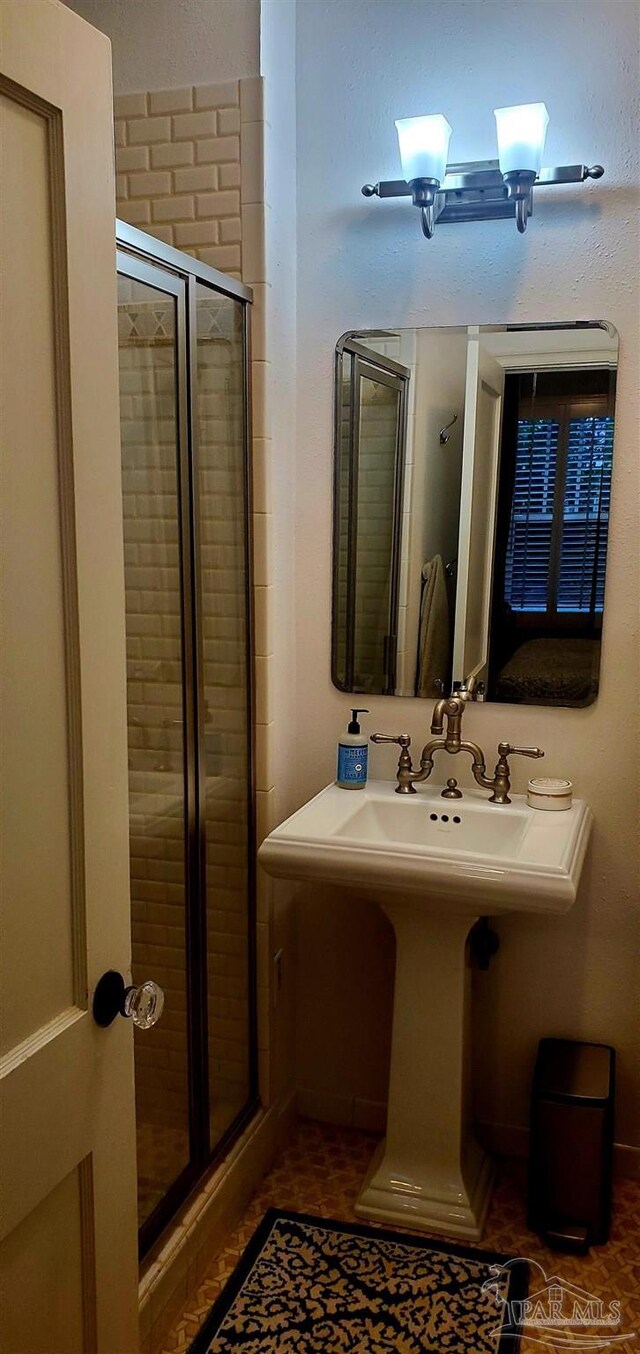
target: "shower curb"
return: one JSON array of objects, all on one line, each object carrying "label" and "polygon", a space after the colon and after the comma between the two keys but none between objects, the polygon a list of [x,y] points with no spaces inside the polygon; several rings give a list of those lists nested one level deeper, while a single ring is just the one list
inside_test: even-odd
[{"label": "shower curb", "polygon": [[266,1110],[260,1109],[222,1162],[186,1202],[158,1249],[152,1250],[143,1268],[139,1286],[140,1354],[155,1354],[162,1349],[164,1339],[189,1295],[198,1285],[237,1219],[243,1212],[257,1186],[292,1133],[297,1115],[295,1091],[290,1091]]}]

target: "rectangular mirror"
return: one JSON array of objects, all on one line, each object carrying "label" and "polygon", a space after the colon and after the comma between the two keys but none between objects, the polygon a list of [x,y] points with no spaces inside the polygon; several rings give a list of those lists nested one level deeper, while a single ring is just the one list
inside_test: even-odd
[{"label": "rectangular mirror", "polygon": [[334,498],[332,679],[344,692],[436,698],[473,678],[479,698],[511,703],[583,707],[595,701],[598,690],[612,464],[618,336],[611,323],[596,321],[561,324],[507,325],[357,331],[343,335],[336,347],[334,406]]}]

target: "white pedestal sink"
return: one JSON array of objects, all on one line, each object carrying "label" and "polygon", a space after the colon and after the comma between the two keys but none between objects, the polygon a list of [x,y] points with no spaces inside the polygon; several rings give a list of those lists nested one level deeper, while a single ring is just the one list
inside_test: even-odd
[{"label": "white pedestal sink", "polygon": [[551,813],[531,809],[521,795],[508,805],[495,805],[479,790],[465,791],[462,800],[443,800],[439,787],[421,786],[415,796],[397,796],[393,783],[369,781],[364,791],[345,791],[332,784],[271,833],[258,852],[262,866],[274,876],[334,883],[378,903],[391,919],[396,935],[397,953],[387,1131],[356,1205],[358,1215],[473,1239],[480,1238],[491,1191],[492,1164],[473,1137],[469,1121],[468,1071],[469,975],[465,941],[479,916],[515,911],[565,913],[574,902],[591,826],[591,811],[583,801],[575,801],[571,810]]}]

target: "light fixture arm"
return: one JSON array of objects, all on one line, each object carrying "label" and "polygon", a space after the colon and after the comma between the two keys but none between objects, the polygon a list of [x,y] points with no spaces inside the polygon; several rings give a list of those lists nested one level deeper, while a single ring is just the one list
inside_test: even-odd
[{"label": "light fixture arm", "polygon": [[393,198],[411,196],[415,206],[420,206],[422,228],[426,238],[432,238],[436,221],[443,224],[458,222],[515,218],[518,231],[523,234],[533,207],[534,189],[601,179],[605,171],[603,166],[580,164],[541,169],[537,175],[516,173],[502,174],[497,160],[448,164],[443,182],[439,184],[429,203],[420,190],[416,193],[416,184],[428,183],[432,193],[435,181],[419,181],[393,180],[364,185],[361,191],[365,197]]},{"label": "light fixture arm", "polygon": [[527,220],[532,211],[532,192],[536,179],[536,171],[510,171],[502,175],[503,181],[507,190],[508,200],[515,203],[515,216],[518,233],[523,234],[526,230]]},{"label": "light fixture arm", "polygon": [[425,237],[430,240],[434,235],[436,216],[435,206],[440,186],[439,179],[419,178],[409,181],[413,204],[420,208],[422,230]]},{"label": "light fixture arm", "polygon": [[433,204],[427,206],[423,205],[421,209],[421,220],[422,232],[427,239],[433,238],[435,227],[435,214]]}]

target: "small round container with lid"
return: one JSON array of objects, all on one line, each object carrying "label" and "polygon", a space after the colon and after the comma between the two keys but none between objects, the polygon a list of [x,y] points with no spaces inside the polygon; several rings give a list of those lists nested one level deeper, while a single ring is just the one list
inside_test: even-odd
[{"label": "small round container with lid", "polygon": [[530,807],[547,811],[559,811],[571,809],[572,804],[573,785],[569,780],[549,777],[536,777],[528,781],[527,800]]}]

